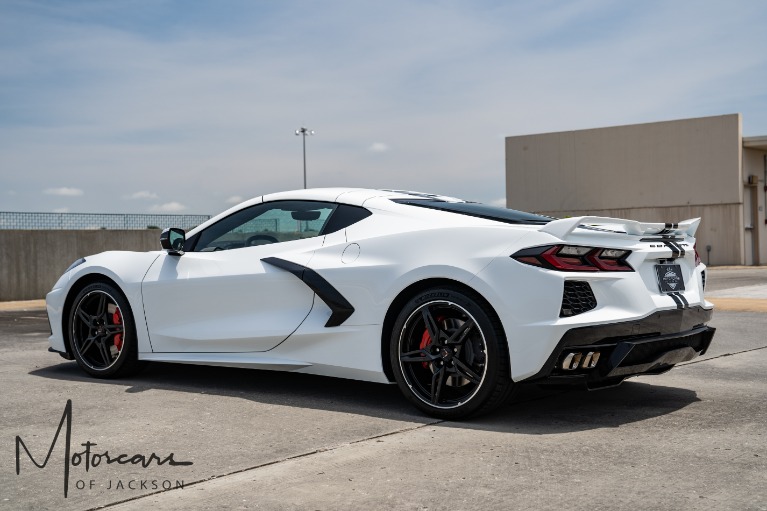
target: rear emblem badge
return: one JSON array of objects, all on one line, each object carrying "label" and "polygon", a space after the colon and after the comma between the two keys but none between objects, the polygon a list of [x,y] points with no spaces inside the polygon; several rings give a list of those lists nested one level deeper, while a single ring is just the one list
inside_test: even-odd
[{"label": "rear emblem badge", "polygon": [[676,289],[679,281],[679,276],[672,270],[668,269],[664,275],[663,279],[668,286],[672,289]]}]

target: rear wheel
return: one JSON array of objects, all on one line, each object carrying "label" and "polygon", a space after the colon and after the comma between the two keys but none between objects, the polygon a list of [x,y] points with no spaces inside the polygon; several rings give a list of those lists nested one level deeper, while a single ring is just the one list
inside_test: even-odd
[{"label": "rear wheel", "polygon": [[143,366],[138,360],[137,341],[132,313],[128,301],[119,290],[107,283],[93,283],[82,289],[75,298],[69,312],[68,331],[72,354],[80,367],[90,375],[101,378],[123,377],[136,372]]},{"label": "rear wheel", "polygon": [[472,293],[446,286],[423,291],[408,302],[403,308],[395,322],[390,343],[390,355],[396,381],[403,393],[416,407],[433,416],[446,419],[456,419],[487,412],[498,406],[508,398],[513,386],[510,378],[508,349],[501,325],[494,312]]}]

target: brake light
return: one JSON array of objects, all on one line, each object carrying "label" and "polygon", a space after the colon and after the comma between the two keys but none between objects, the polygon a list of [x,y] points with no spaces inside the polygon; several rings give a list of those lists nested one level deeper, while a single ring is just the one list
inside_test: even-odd
[{"label": "brake light", "polygon": [[632,267],[626,262],[626,258],[631,254],[630,250],[625,250],[567,245],[549,245],[540,247],[535,247],[521,250],[510,256],[521,263],[559,271],[583,271],[587,272],[602,271],[634,271]]},{"label": "brake light", "polygon": [[695,265],[696,267],[702,263],[700,262],[702,262],[699,254],[697,250],[697,243],[694,244]]},{"label": "brake light", "polygon": [[590,249],[583,247],[561,246],[554,246],[547,250],[541,254],[542,259],[558,270],[567,271],[598,271],[599,268],[593,265],[583,258],[590,252]]}]

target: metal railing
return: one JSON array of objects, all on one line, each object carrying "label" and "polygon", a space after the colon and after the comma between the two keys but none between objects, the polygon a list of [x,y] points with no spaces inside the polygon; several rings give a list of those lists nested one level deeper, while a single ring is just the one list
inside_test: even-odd
[{"label": "metal railing", "polygon": [[0,230],[78,230],[101,229],[115,230],[126,229],[135,230],[157,228],[178,227],[188,230],[210,219],[210,215],[135,214],[66,213],[9,212],[0,212]]}]

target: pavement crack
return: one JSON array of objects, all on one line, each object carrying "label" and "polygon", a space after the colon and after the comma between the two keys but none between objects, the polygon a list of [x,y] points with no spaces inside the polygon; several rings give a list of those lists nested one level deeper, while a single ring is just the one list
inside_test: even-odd
[{"label": "pavement crack", "polygon": [[[396,435],[413,431],[445,422],[444,420],[437,420],[410,427],[404,428],[381,434],[363,438],[329,447],[319,448],[309,451],[280,459],[267,462],[217,475],[210,476],[206,478],[195,480],[189,483],[184,483],[183,489],[213,480],[225,478],[230,476],[271,466],[294,460],[308,457],[325,452],[330,452],[350,446],[368,441]],[[114,507],[126,503],[135,501],[160,494],[178,490],[182,488],[171,488],[160,490],[113,502],[95,507],[89,508],[85,511],[94,511]]]},{"label": "pavement crack", "polygon": [[732,353],[727,353],[707,358],[695,360],[678,364],[676,365],[679,367],[694,364],[701,363],[725,357],[732,356],[755,351],[767,349],[767,346],[759,347]]}]

